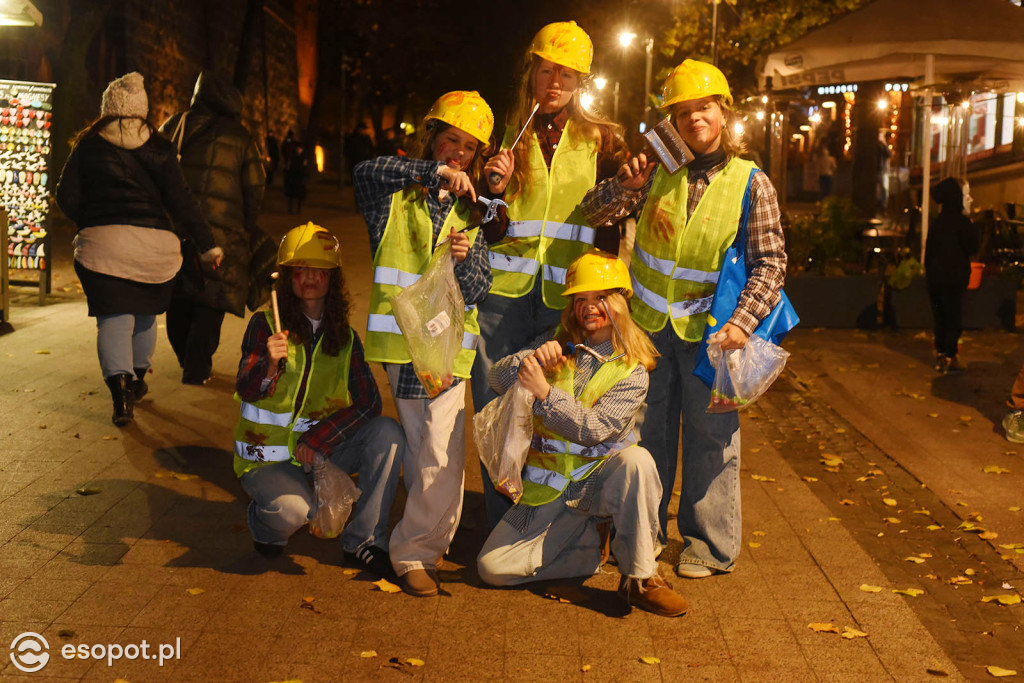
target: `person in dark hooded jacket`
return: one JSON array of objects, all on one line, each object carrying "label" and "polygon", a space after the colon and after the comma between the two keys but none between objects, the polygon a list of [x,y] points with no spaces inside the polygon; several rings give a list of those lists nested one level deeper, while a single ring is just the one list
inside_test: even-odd
[{"label": "person in dark hooded jacket", "polygon": [[979,234],[969,217],[971,199],[967,182],[948,177],[933,187],[932,196],[942,209],[929,228],[925,250],[925,273],[934,321],[934,341],[936,353],[936,371],[942,374],[959,372],[964,370],[957,361],[959,340],[962,330],[962,303],[971,273],[970,256],[979,249]]},{"label": "person in dark hooded jacket", "polygon": [[213,355],[218,346],[224,313],[244,316],[250,280],[251,240],[264,194],[265,178],[260,155],[252,137],[240,120],[243,98],[228,77],[218,72],[204,71],[198,76],[189,110],[168,119],[159,130],[179,145],[182,169],[218,244],[225,250],[223,265],[215,272],[207,272],[205,286],[201,292],[191,292],[179,287],[167,313],[167,335],[183,369],[182,382],[186,384],[203,384],[210,376]]}]

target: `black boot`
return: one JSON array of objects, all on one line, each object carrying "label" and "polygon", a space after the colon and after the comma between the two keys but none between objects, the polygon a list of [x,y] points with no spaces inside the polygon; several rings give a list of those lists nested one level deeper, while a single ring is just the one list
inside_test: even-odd
[{"label": "black boot", "polygon": [[148,386],[144,379],[149,368],[134,368],[136,377],[130,381],[130,395],[133,402],[138,402],[148,393]]},{"label": "black boot", "polygon": [[131,399],[131,390],[132,376],[126,373],[122,373],[105,378],[105,381],[111,393],[114,411],[112,418],[113,423],[119,427],[125,426],[133,420],[133,405]]}]

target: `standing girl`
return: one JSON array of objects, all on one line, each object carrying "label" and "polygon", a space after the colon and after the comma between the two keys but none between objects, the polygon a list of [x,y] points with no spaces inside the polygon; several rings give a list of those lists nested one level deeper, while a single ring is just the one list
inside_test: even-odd
[{"label": "standing girl", "polygon": [[[507,214],[484,227],[490,247],[489,261],[495,277],[489,297],[480,304],[481,337],[473,381],[474,408],[478,411],[496,396],[486,381],[493,362],[517,351],[542,332],[555,326],[568,301],[562,294],[567,266],[595,244],[613,254],[618,252],[618,232],[612,228],[597,234],[577,208],[584,195],[598,180],[614,176],[625,155],[621,127],[582,107],[580,90],[588,76],[593,55],[592,39],[573,21],[548,24],[535,35],[524,60],[516,105],[507,123],[503,149],[490,160],[484,169],[491,195],[504,197],[509,206]],[[507,507],[506,499],[484,483],[489,525],[494,526]],[[514,148],[510,148],[537,105],[529,127]]]},{"label": "standing girl", "polygon": [[421,597],[438,594],[437,565],[455,534],[461,515],[465,458],[465,384],[458,379],[437,397],[430,399],[414,371],[406,342],[396,322],[388,299],[418,279],[423,274],[438,243],[450,239],[456,279],[467,307],[462,351],[458,354],[453,372],[455,378],[469,378],[478,335],[475,305],[486,296],[492,282],[485,241],[479,228],[458,232],[470,224],[470,208],[476,199],[475,189],[493,128],[493,114],[477,92],[456,91],[445,94],[433,104],[424,121],[425,135],[419,157],[379,157],[356,165],[353,178],[357,201],[368,227],[375,268],[368,323],[366,359],[385,363],[399,417],[407,435],[408,447],[402,470],[408,495],[403,517],[392,533],[390,545],[392,563],[406,593]]}]

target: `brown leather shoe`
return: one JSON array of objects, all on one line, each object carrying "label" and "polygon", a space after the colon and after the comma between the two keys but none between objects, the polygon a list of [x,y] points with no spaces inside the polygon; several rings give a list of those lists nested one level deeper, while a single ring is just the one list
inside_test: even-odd
[{"label": "brown leather shoe", "polygon": [[438,595],[439,585],[439,581],[435,570],[413,569],[406,573],[400,577],[402,589],[409,594],[418,597],[430,597]]},{"label": "brown leather shoe", "polygon": [[661,616],[672,617],[682,616],[688,609],[688,604],[684,598],[676,593],[668,583],[660,576],[656,575],[647,579],[639,579],[623,576],[620,581],[618,593],[627,599],[630,604]]}]

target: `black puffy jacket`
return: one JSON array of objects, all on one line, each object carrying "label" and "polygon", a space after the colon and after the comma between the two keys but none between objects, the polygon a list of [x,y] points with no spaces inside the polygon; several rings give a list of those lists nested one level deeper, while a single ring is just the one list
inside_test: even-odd
[{"label": "black puffy jacket", "polygon": [[[207,277],[206,287],[200,300],[204,305],[243,317],[249,287],[250,235],[255,228],[264,190],[265,178],[261,159],[252,137],[239,120],[243,98],[227,77],[215,72],[202,72],[198,78],[190,108],[186,113],[181,145],[181,167],[218,244],[225,252],[221,266]],[[182,114],[177,114],[164,123],[160,130],[165,136],[172,137]]]},{"label": "black puffy jacket", "polygon": [[66,162],[55,191],[57,202],[64,214],[75,223],[78,229],[103,225],[126,225],[176,231],[182,236],[192,236],[202,253],[215,245],[200,211],[185,182],[172,145],[158,135],[153,135],[139,147],[128,149],[112,144],[97,133],[86,135],[73,149]]}]

